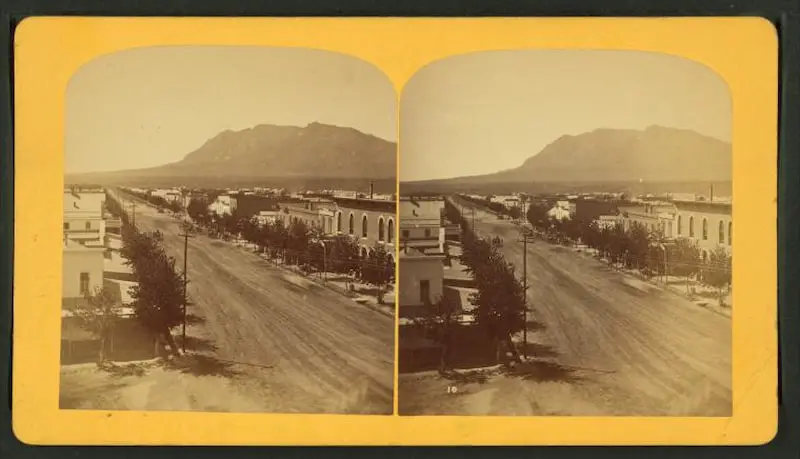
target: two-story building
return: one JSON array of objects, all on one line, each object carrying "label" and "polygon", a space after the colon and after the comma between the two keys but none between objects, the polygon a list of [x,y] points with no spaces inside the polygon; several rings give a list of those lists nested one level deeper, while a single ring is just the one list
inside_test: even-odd
[{"label": "two-story building", "polygon": [[440,197],[403,197],[400,201],[400,240],[401,248],[412,248],[424,254],[440,255],[445,253],[446,228],[444,221],[444,199]]},{"label": "two-story building", "polygon": [[278,215],[288,227],[292,222],[300,221],[304,222],[308,227],[317,229],[324,235],[331,235],[334,231],[333,220],[334,216],[335,202],[329,199],[321,198],[308,198],[303,200],[292,201],[280,205],[281,209]]},{"label": "two-story building", "polygon": [[87,294],[92,294],[103,285],[104,271],[104,247],[89,247],[73,240],[68,237],[63,238],[62,289],[62,309],[72,309],[85,298]]},{"label": "two-story building", "polygon": [[701,259],[706,259],[716,247],[723,247],[730,255],[732,247],[733,230],[732,219],[732,204],[728,202],[702,201],[698,200],[690,201],[683,201],[677,200],[673,202],[676,214],[675,219],[676,232],[675,237],[688,238],[696,242],[701,252]]},{"label": "two-story building", "polygon": [[396,223],[397,204],[395,200],[360,198],[347,198],[336,197],[332,198],[336,205],[333,217],[333,234],[348,234],[357,238],[360,247],[362,256],[367,256],[376,245],[383,245],[385,249],[390,255],[391,261],[394,262],[395,243],[397,230]]},{"label": "two-story building", "polygon": [[63,210],[63,231],[65,236],[86,246],[101,247],[105,244],[106,225],[104,207],[106,197],[104,190],[83,190],[72,189],[64,191]]}]

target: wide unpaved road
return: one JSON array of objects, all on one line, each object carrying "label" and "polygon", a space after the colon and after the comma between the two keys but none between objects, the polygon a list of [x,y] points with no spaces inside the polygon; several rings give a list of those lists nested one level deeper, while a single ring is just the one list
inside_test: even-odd
[{"label": "wide unpaved road", "polygon": [[[544,326],[529,325],[530,355],[536,358],[514,377],[492,377],[480,384],[466,384],[460,397],[453,397],[443,406],[444,410],[474,414],[652,415],[728,416],[732,413],[731,372],[731,319],[696,305],[673,293],[610,269],[601,262],[571,249],[537,241],[529,245],[527,258],[529,319]],[[522,277],[523,249],[518,228],[512,223],[476,209],[475,226],[480,235],[500,236],[504,241],[502,252]],[[411,396],[427,398],[422,387],[431,376],[401,377],[401,405],[407,378]],[[447,398],[445,387],[430,387],[440,399]],[[464,209],[468,222],[472,219],[471,209]],[[420,394],[410,390],[420,384]],[[426,410],[420,406],[411,410]]]},{"label": "wide unpaved road", "polygon": [[[254,399],[268,411],[314,413],[319,412],[392,413],[394,363],[393,362],[394,322],[392,318],[355,303],[337,293],[304,278],[274,267],[254,254],[230,244],[196,234],[188,242],[189,313],[198,317],[188,329],[187,349],[208,357],[208,373],[233,374],[231,384]],[[164,248],[177,259],[176,268],[182,271],[184,243],[177,220],[140,203],[136,208],[136,224],[142,231],[158,230],[164,234]]]}]

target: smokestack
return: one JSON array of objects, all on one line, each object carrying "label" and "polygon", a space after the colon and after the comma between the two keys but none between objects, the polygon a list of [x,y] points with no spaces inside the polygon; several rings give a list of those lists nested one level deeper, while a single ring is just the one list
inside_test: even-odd
[{"label": "smokestack", "polygon": [[369,198],[372,199],[373,199],[374,193],[374,182],[371,181],[370,184],[370,191]]},{"label": "smokestack", "polygon": [[713,202],[714,194],[714,188],[712,183],[710,186],[710,189],[709,202]]}]

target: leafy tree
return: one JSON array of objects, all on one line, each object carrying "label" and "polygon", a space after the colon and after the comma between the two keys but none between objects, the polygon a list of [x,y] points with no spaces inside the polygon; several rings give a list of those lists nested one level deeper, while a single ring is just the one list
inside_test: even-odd
[{"label": "leafy tree", "polygon": [[113,292],[109,289],[104,287],[99,287],[94,290],[96,291],[86,294],[86,300],[85,304],[79,305],[73,312],[79,319],[83,327],[98,337],[100,342],[99,357],[99,363],[103,364],[106,360],[106,345],[112,334],[114,325],[120,314],[121,310],[121,306]]},{"label": "leafy tree", "polygon": [[724,305],[724,289],[731,284],[731,258],[723,247],[718,246],[711,252],[704,268],[704,276],[703,281],[708,285],[717,289],[720,307]]},{"label": "leafy tree", "polygon": [[429,313],[418,316],[413,319],[414,325],[421,328],[426,336],[431,338],[442,346],[440,355],[439,372],[444,373],[451,368],[451,359],[452,351],[455,346],[454,339],[454,331],[458,324],[458,316],[461,311],[457,304],[450,300],[445,296],[440,296],[431,306]]},{"label": "leafy tree", "polygon": [[696,244],[689,239],[679,238],[674,244],[668,247],[668,261],[671,274],[685,278],[687,294],[689,292],[689,278],[699,273],[699,250]]},{"label": "leafy tree", "polygon": [[302,220],[293,220],[290,224],[288,228],[287,246],[286,247],[289,253],[289,259],[291,263],[299,263],[301,254],[305,253],[310,241],[310,230],[307,224]]},{"label": "leafy tree", "polygon": [[530,224],[535,228],[541,231],[546,230],[549,226],[549,218],[547,213],[548,211],[546,207],[537,203],[532,203],[528,208],[527,215],[527,219]]},{"label": "leafy tree", "polygon": [[354,239],[345,235],[338,235],[325,243],[329,249],[329,265],[328,269],[333,272],[350,276],[354,276],[358,274],[360,265],[359,249],[358,245]]},{"label": "leafy tree", "polygon": [[392,281],[394,277],[394,264],[390,262],[390,257],[383,245],[378,244],[362,262],[361,272],[362,280],[367,283],[377,287],[377,292],[376,297],[380,305],[383,304],[383,297],[385,293],[385,289]]}]

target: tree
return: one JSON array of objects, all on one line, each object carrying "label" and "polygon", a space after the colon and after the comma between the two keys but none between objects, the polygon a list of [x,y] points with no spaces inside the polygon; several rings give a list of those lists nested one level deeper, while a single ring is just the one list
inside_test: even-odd
[{"label": "tree", "polygon": [[307,224],[302,220],[297,219],[291,222],[288,229],[287,248],[292,263],[299,263],[301,255],[305,253],[310,241],[310,230]]},{"label": "tree", "polygon": [[359,247],[355,240],[345,235],[338,235],[326,243],[329,250],[328,269],[333,272],[350,276],[355,276],[358,274],[360,262],[359,255]]},{"label": "tree", "polygon": [[668,260],[670,267],[671,274],[678,276],[685,277],[686,287],[687,293],[689,293],[689,278],[699,272],[699,250],[696,244],[692,240],[681,238],[676,240],[674,245],[668,247]]},{"label": "tree", "polygon": [[377,287],[376,297],[379,304],[383,304],[383,298],[386,286],[392,282],[394,275],[394,264],[390,262],[390,257],[383,245],[378,244],[362,262],[361,273],[363,281]]},{"label": "tree", "polygon": [[650,244],[650,239],[646,228],[641,224],[634,222],[627,235],[627,246],[628,252],[627,267],[630,269],[635,261],[638,269],[644,269],[646,264],[645,260],[646,260],[649,250]]},{"label": "tree", "polygon": [[547,208],[537,203],[532,203],[528,208],[527,215],[527,219],[530,224],[535,228],[541,231],[543,231],[547,229],[549,225],[549,220],[547,212]]},{"label": "tree", "polygon": [[712,287],[717,288],[718,298],[720,306],[724,306],[724,289],[731,284],[731,258],[723,247],[717,246],[710,254],[709,258],[706,262],[704,269],[704,275],[703,282]]},{"label": "tree", "polygon": [[94,292],[86,294],[86,302],[75,309],[74,313],[79,319],[83,327],[98,337],[100,342],[99,357],[99,364],[106,362],[106,345],[112,334],[114,325],[120,315],[121,309],[121,305],[111,289],[103,287],[98,287]]},{"label": "tree", "polygon": [[174,352],[178,350],[171,333],[172,328],[182,323],[183,313],[183,280],[175,268],[175,259],[160,251],[155,257],[144,262],[142,268],[135,273],[138,283],[130,289],[131,296],[134,300],[133,305],[137,319],[147,328],[163,336]]},{"label": "tree", "polygon": [[461,312],[459,306],[445,296],[440,296],[435,303],[432,304],[428,314],[423,314],[414,318],[413,324],[423,329],[424,334],[432,339],[441,345],[439,372],[443,373],[451,368],[451,356],[454,345],[454,331],[458,324],[458,314]]}]

